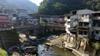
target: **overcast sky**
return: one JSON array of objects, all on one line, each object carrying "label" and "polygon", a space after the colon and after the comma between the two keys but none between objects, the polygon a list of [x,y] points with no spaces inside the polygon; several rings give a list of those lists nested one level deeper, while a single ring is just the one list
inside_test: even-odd
[{"label": "overcast sky", "polygon": [[29,0],[39,6],[40,4],[43,0]]}]

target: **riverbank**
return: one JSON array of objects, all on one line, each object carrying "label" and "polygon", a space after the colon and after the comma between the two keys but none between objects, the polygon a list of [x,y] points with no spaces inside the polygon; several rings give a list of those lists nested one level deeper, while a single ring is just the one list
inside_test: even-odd
[{"label": "riverbank", "polygon": [[75,56],[70,50],[66,49],[66,50],[62,48],[60,48],[56,46],[48,46],[44,44],[40,44],[38,47],[38,53],[39,55],[37,56]]},{"label": "riverbank", "polygon": [[67,49],[61,48],[54,46],[53,47],[55,54],[55,56],[75,56],[72,52],[71,50]]},{"label": "riverbank", "polygon": [[[65,34],[61,34],[60,36],[57,36],[51,39],[50,38],[46,44],[52,46],[54,46],[65,49],[69,49],[73,51],[71,52],[77,56],[89,56],[88,52],[87,54],[85,50],[86,47],[87,39],[83,38],[80,38],[77,40],[76,41],[74,36],[69,36]],[[79,41],[78,42],[78,40],[79,40]]]}]

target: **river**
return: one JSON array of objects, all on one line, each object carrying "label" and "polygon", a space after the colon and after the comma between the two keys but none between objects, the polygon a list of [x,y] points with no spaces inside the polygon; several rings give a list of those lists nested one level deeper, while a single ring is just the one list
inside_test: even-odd
[{"label": "river", "polygon": [[[54,46],[53,47],[49,47],[48,51],[46,45],[43,44],[40,44],[38,45],[38,56],[76,56],[74,54],[72,54],[72,52],[66,49],[66,50],[57,47],[54,47]],[[0,34],[0,36],[6,37],[4,39],[6,39],[12,43],[19,42],[17,41],[18,38],[17,38],[17,36],[16,36],[17,34],[15,33],[15,31],[11,31],[10,33],[8,30],[7,32],[1,32],[2,34]],[[5,43],[5,46],[8,46],[6,43],[8,43],[8,42],[4,42]],[[7,37],[11,38],[11,41]],[[16,37],[16,38],[13,38],[13,37]],[[11,46],[13,46],[12,44]],[[10,44],[9,45],[10,46]],[[8,33],[9,33],[9,34]],[[13,38],[13,39],[12,38]]]},{"label": "river", "polygon": [[45,45],[40,44],[42,45],[38,45],[38,56],[75,56],[72,52],[67,49],[65,51],[64,49],[52,46],[53,47],[49,47]]}]

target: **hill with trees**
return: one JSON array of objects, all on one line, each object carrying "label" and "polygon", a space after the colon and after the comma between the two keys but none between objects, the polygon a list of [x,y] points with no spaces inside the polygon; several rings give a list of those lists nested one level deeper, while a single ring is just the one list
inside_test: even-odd
[{"label": "hill with trees", "polygon": [[62,15],[68,13],[73,10],[87,9],[98,10],[100,10],[100,0],[42,0],[44,1],[40,4],[39,9],[38,9],[40,14],[53,15]]},{"label": "hill with trees", "polygon": [[26,10],[30,13],[34,13],[38,12],[38,6],[36,4],[31,2],[32,1],[26,0],[0,0],[0,9],[4,8],[7,9],[14,9],[12,10],[17,9],[22,9]]},{"label": "hill with trees", "polygon": [[89,9],[96,10],[100,10],[100,0],[86,0],[86,5],[87,5]]}]

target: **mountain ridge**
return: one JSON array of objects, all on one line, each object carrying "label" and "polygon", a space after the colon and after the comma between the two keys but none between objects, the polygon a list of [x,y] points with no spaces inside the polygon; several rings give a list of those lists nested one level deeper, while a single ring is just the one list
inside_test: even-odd
[{"label": "mountain ridge", "polygon": [[20,9],[24,9],[30,12],[31,13],[36,13],[38,10],[38,6],[30,1],[28,0],[1,0],[0,3],[1,6],[6,6],[7,8]]}]

